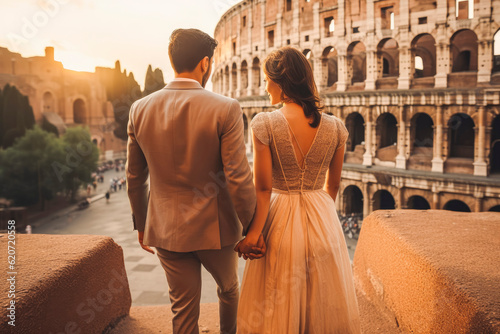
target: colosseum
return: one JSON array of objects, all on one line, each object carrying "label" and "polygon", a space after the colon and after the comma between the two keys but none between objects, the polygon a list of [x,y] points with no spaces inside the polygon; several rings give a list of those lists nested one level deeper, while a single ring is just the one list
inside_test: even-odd
[{"label": "colosseum", "polygon": [[459,211],[500,211],[500,43],[495,44],[500,26],[500,1],[496,0],[381,0],[248,0],[237,3],[223,14],[213,34],[219,43],[215,56],[213,82],[214,92],[239,99],[244,113],[245,137],[251,151],[251,129],[247,126],[256,113],[275,110],[265,93],[261,64],[268,53],[277,48],[289,45],[301,50],[309,60],[327,112],[343,119],[349,131],[337,211],[343,215],[355,214],[365,216],[376,209],[443,209]]}]

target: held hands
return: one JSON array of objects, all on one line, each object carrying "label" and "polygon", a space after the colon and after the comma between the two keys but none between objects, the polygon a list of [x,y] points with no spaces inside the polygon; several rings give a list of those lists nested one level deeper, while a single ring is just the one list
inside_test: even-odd
[{"label": "held hands", "polygon": [[243,256],[244,260],[251,259],[249,260],[259,259],[265,256],[267,248],[266,244],[265,244],[263,235],[261,234],[257,237],[249,234],[247,237],[239,242],[234,249],[238,254],[239,257]]},{"label": "held hands", "polygon": [[155,254],[154,250],[153,250],[148,246],[143,244],[143,241],[144,231],[138,231],[138,239],[140,244],[143,249],[153,254]]}]

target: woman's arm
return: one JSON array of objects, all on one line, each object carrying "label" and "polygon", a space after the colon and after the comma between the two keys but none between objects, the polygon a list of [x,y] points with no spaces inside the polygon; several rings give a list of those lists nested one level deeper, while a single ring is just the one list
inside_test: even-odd
[{"label": "woman's arm", "polygon": [[248,230],[247,236],[239,246],[240,253],[249,253],[252,251],[251,247],[255,247],[257,244],[268,215],[270,204],[270,200],[272,189],[272,158],[270,148],[269,146],[264,144],[253,134],[253,151],[254,159],[253,163],[254,181],[256,190],[257,202],[254,218]]},{"label": "woman's arm", "polygon": [[324,190],[327,191],[334,201],[335,203],[340,184],[341,174],[344,158],[345,149],[345,145],[340,146],[342,147],[337,148],[331,161],[329,167],[326,178]]}]

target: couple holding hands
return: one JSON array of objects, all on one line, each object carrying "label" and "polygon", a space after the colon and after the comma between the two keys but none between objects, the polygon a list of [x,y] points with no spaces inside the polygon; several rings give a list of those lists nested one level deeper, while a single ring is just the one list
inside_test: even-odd
[{"label": "couple holding hands", "polygon": [[[289,46],[270,52],[263,64],[267,91],[272,105],[282,104],[280,110],[258,113],[251,122],[253,134],[253,176],[246,156],[242,110],[237,100],[216,94],[204,89],[212,70],[213,57],[217,42],[207,34],[195,29],[177,29],[170,36],[169,57],[176,77],[162,89],[135,102],[131,107],[128,128],[127,163],[126,169],[128,194],[133,214],[134,230],[138,230],[141,247],[154,254],[153,246],[166,273],[172,306],[174,333],[198,333],[201,287],[201,265],[206,268],[218,284],[220,333],[360,333],[358,307],[347,249],[335,206],[348,132],[340,118],[324,114],[309,62],[301,52]],[[240,293],[237,271],[238,254],[247,260]]]}]

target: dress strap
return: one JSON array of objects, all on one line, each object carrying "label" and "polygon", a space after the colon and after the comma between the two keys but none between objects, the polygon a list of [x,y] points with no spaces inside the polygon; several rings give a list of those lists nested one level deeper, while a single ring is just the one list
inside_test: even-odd
[{"label": "dress strap", "polygon": [[272,124],[272,120],[269,114],[267,119],[268,119],[270,126],[272,141],[274,145],[280,166],[285,182],[288,192],[290,192],[290,191],[286,177],[281,161],[280,157],[274,136],[274,132]]}]

